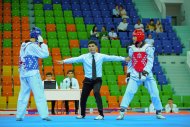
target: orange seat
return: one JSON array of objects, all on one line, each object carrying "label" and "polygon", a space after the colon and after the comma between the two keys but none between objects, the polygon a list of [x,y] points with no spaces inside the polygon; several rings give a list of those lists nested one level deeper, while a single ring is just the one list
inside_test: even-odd
[{"label": "orange seat", "polygon": [[56,31],[56,27],[55,24],[47,24],[46,27],[46,31],[49,32]]},{"label": "orange seat", "polygon": [[75,75],[81,75],[79,74],[84,75],[83,66],[76,66],[75,65],[74,70]]},{"label": "orange seat", "polygon": [[10,86],[2,86],[2,96],[12,96],[13,94],[12,85]]},{"label": "orange seat", "polygon": [[60,56],[60,48],[52,48],[52,56]]},{"label": "orange seat", "polygon": [[117,102],[117,97],[115,96],[108,96],[107,100],[109,101],[107,102]]},{"label": "orange seat", "polygon": [[10,86],[8,85],[12,86],[12,77],[10,76],[3,76],[2,79],[2,85],[5,86]]},{"label": "orange seat", "polygon": [[7,39],[11,39],[12,37],[12,32],[10,31],[4,31],[3,34],[3,38]]},{"label": "orange seat", "polygon": [[100,92],[101,96],[106,96],[108,98],[109,95],[110,97],[110,92],[109,91],[105,91],[101,90]]},{"label": "orange seat", "polygon": [[29,40],[30,38],[30,31],[22,31],[22,42],[26,41],[24,40]]},{"label": "orange seat", "polygon": [[21,37],[20,31],[13,31],[13,39],[20,39]]},{"label": "orange seat", "polygon": [[111,103],[108,102],[109,109],[110,108],[119,108],[119,103],[117,102],[109,102]]},{"label": "orange seat", "polygon": [[21,39],[20,38],[18,39],[14,39],[13,37],[13,42],[12,43],[13,47],[20,47],[21,45]]},{"label": "orange seat", "polygon": [[11,10],[3,10],[3,16],[11,16]]},{"label": "orange seat", "polygon": [[18,66],[19,64],[19,56],[15,56],[14,54],[13,59],[13,65],[14,65]]},{"label": "orange seat", "polygon": [[80,86],[84,85],[83,84],[83,81],[85,77],[84,75],[75,75],[76,79],[77,79]]},{"label": "orange seat", "polygon": [[127,66],[124,66],[124,73],[127,74],[127,68],[128,70]]},{"label": "orange seat", "polygon": [[12,49],[10,48],[3,48],[3,55],[6,56],[11,56],[12,54]]},{"label": "orange seat", "polygon": [[13,24],[12,25],[12,30],[15,31],[19,31],[19,33],[21,29],[20,26],[21,28],[20,23],[15,23]]},{"label": "orange seat", "polygon": [[29,22],[29,17],[22,17],[21,20],[22,24],[28,24]]},{"label": "orange seat", "polygon": [[20,25],[20,17],[16,16],[15,15],[12,19],[14,20],[12,22],[14,23],[11,25],[18,24]]},{"label": "orange seat", "polygon": [[126,85],[126,75],[118,75],[118,85]]},{"label": "orange seat", "polygon": [[26,31],[30,30],[30,25],[27,23],[22,23],[21,25],[22,31]]},{"label": "orange seat", "polygon": [[48,71],[49,72],[53,73],[53,69],[52,66],[44,66],[43,70],[44,68],[44,73],[45,75]]},{"label": "orange seat", "polygon": [[119,96],[119,105],[121,103],[123,96]]},{"label": "orange seat", "polygon": [[62,65],[60,66],[54,66],[54,74],[57,75],[63,75],[63,66]]},{"label": "orange seat", "polygon": [[67,71],[69,70],[73,70],[73,65],[71,64],[64,64],[63,66],[64,74],[67,75]]},{"label": "orange seat", "polygon": [[76,32],[76,28],[75,24],[67,24],[66,27],[67,32]]},{"label": "orange seat", "polygon": [[69,44],[71,49],[74,48],[79,48],[79,40],[69,40]]},{"label": "orange seat", "polygon": [[20,78],[17,74],[17,76],[13,76],[13,82],[14,86],[20,86]]},{"label": "orange seat", "polygon": [[[3,23],[11,23],[11,16],[4,16],[3,21]],[[0,15],[0,17],[1,17],[1,16]]]},{"label": "orange seat", "polygon": [[3,56],[3,65],[12,65],[11,56]]},{"label": "orange seat", "polygon": [[3,3],[3,9],[6,10],[11,10],[11,3]]},{"label": "orange seat", "polygon": [[20,52],[20,47],[13,47],[13,56],[19,56]]}]

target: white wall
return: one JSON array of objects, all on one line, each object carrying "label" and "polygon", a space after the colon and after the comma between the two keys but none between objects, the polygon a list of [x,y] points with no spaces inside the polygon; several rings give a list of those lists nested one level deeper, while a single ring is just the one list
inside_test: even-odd
[{"label": "white wall", "polygon": [[184,0],[184,4],[182,4],[182,6],[181,10],[182,14],[184,17],[184,22],[183,20],[182,25],[189,25],[190,27],[190,0]]}]

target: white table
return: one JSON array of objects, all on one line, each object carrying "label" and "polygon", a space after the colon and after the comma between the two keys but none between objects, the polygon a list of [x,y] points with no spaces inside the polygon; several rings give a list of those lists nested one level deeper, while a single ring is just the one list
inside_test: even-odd
[{"label": "white table", "polygon": [[80,112],[80,103],[81,91],[79,88],[78,90],[74,89],[67,90],[55,89],[45,89],[44,91],[46,98],[46,100],[79,100],[79,114]]},{"label": "white table", "polygon": [[45,92],[46,100],[79,100],[80,102],[80,98],[81,94],[80,89],[76,90],[76,89],[67,90],[55,89],[45,89],[44,92]]}]

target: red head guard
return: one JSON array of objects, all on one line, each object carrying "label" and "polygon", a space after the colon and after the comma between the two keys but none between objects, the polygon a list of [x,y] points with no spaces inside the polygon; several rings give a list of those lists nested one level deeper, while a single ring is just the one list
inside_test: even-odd
[{"label": "red head guard", "polygon": [[144,32],[140,29],[137,30],[137,29],[133,32],[133,36],[137,37],[136,43],[142,42],[145,38],[145,36]]}]

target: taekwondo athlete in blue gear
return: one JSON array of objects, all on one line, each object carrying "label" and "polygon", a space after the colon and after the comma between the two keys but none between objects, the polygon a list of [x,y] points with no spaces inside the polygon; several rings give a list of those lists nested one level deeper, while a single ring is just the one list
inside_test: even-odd
[{"label": "taekwondo athlete in blue gear", "polygon": [[152,102],[153,103],[156,110],[156,117],[159,119],[165,119],[165,118],[161,113],[162,108],[163,108],[159,97],[159,93],[156,82],[153,76],[152,70],[154,58],[154,47],[148,44],[146,44],[143,42],[144,38],[144,32],[141,30],[135,30],[133,33],[133,38],[135,41],[134,45],[130,46],[129,49],[129,56],[131,59],[131,60],[128,64],[128,72],[127,70],[128,76],[130,76],[128,84],[124,95],[122,101],[120,105],[120,114],[117,118],[117,120],[123,120],[126,108],[128,107],[134,95],[137,91],[139,86],[144,82],[145,87],[147,88],[150,94]]},{"label": "taekwondo athlete in blue gear", "polygon": [[35,27],[30,31],[30,35],[31,39],[22,43],[20,51],[19,71],[20,75],[21,87],[18,99],[17,106],[16,120],[18,121],[22,121],[25,115],[30,95],[30,91],[32,90],[35,100],[37,108],[41,118],[44,120],[48,121],[52,120],[48,117],[48,109],[46,100],[43,87],[41,78],[39,70],[38,59],[41,58],[47,58],[49,55],[49,53],[47,45],[43,43],[43,39],[41,36],[41,31],[39,28]]}]

